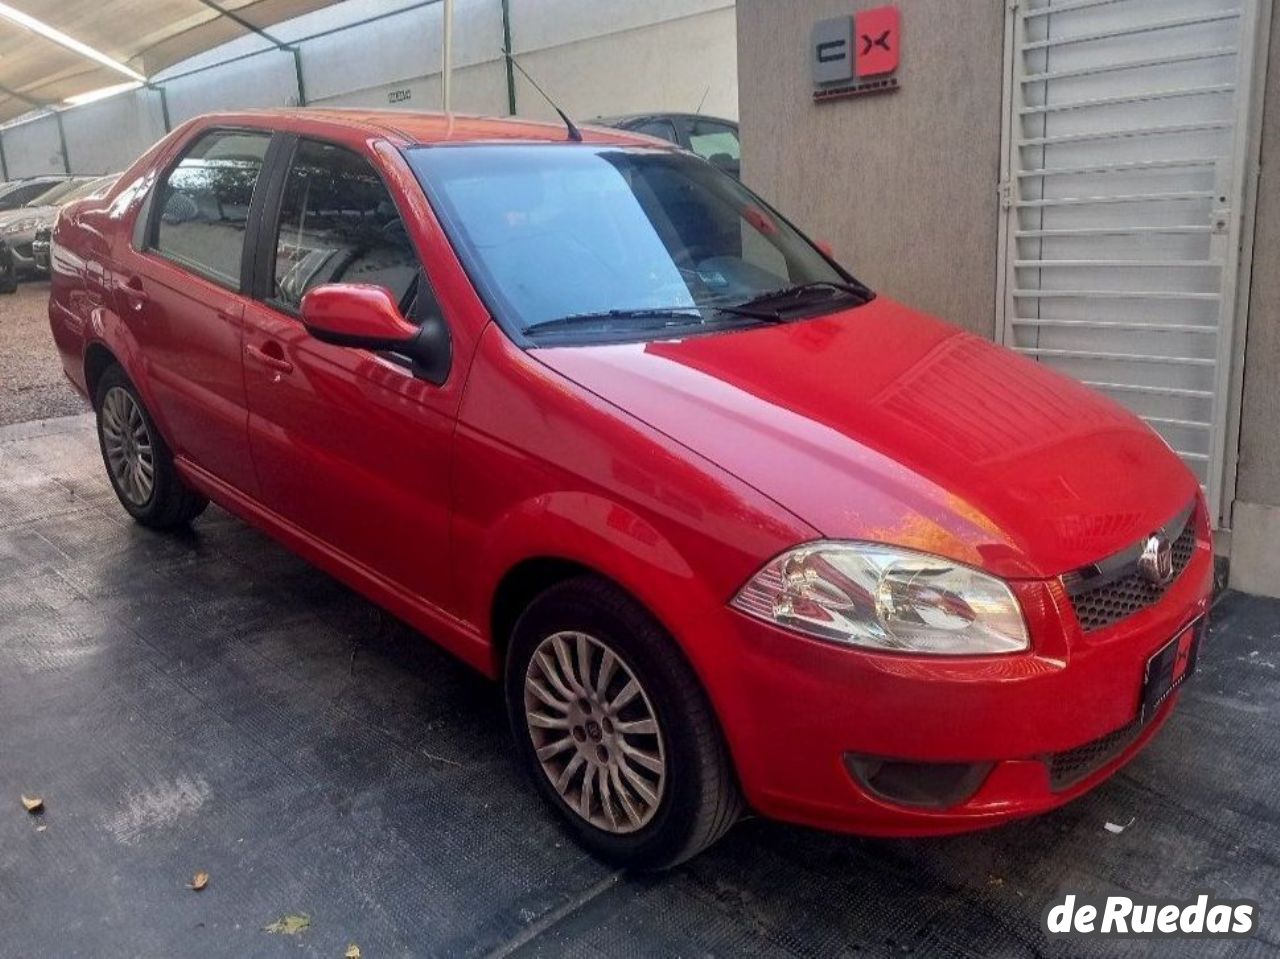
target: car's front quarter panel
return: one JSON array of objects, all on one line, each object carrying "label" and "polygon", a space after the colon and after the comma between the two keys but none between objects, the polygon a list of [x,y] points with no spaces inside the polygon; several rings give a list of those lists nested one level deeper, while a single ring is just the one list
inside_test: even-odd
[{"label": "car's front quarter panel", "polygon": [[724,609],[736,591],[767,559],[788,547],[816,536],[813,530],[735,478],[548,369],[491,325],[483,335],[473,363],[457,429],[452,546],[463,618],[489,627],[490,604],[501,578],[523,561],[545,558],[573,561],[616,581],[648,607],[680,643],[715,700],[718,690],[717,663],[733,652],[706,644],[694,626],[710,609]]}]

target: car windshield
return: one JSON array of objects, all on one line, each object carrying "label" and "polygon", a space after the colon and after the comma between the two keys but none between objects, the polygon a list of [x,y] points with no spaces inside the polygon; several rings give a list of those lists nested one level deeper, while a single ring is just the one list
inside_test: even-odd
[{"label": "car windshield", "polygon": [[567,145],[426,146],[409,151],[409,159],[479,289],[500,318],[528,336],[567,331],[645,339],[678,327],[742,325],[849,306],[870,294],[832,264],[814,246],[732,178],[694,156],[663,150]]},{"label": "car windshield", "polygon": [[61,201],[64,197],[83,185],[85,181],[81,179],[67,179],[57,183],[48,190],[40,194],[25,205],[30,208],[52,205]]},{"label": "car windshield", "polygon": [[56,203],[63,204],[93,196],[101,191],[105,191],[117,179],[115,174],[89,180],[80,184],[74,189],[57,198]]}]

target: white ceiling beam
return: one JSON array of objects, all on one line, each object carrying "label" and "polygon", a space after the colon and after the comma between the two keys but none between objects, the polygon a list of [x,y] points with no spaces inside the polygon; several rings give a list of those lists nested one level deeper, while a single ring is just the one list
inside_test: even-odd
[{"label": "white ceiling beam", "polygon": [[102,52],[62,32],[42,21],[5,3],[0,2],[0,17],[35,33],[83,57],[94,61],[137,82],[146,83],[145,76]]}]

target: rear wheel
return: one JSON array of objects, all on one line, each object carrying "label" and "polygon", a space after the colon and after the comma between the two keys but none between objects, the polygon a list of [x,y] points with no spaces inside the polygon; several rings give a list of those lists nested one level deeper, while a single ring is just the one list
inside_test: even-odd
[{"label": "rear wheel", "polygon": [[555,586],[536,599],[516,623],[506,670],[507,701],[517,746],[540,792],[568,825],[578,841],[598,857],[617,864],[647,869],[667,868],[689,858],[716,841],[738,819],[742,806],[726,748],[706,696],[674,642],[639,604],[609,582],[588,575]]},{"label": "rear wheel", "polygon": [[97,386],[95,401],[100,448],[111,484],[122,505],[140,524],[159,529],[185,526],[202,513],[208,504],[208,500],[186,487],[177,473],[172,454],[133,385],[119,366],[112,366],[103,372]]}]

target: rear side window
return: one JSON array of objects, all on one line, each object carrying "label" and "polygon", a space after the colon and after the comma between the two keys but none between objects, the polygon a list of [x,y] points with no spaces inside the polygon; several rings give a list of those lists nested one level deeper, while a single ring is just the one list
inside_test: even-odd
[{"label": "rear side window", "polygon": [[678,143],[678,136],[674,126],[669,120],[661,119],[652,119],[644,122],[634,127],[634,132],[656,137],[666,140],[672,143]]},{"label": "rear side window", "polygon": [[272,300],[295,311],[307,291],[326,283],[368,283],[388,288],[407,313],[419,284],[420,264],[400,215],[382,179],[366,159],[343,147],[303,139],[298,145],[285,181],[275,248]]},{"label": "rear side window", "polygon": [[737,131],[728,125],[699,118],[694,122],[690,135],[690,148],[695,154],[708,159],[720,157],[737,162],[740,158],[740,146]]},{"label": "rear side window", "polygon": [[250,206],[271,137],[266,134],[224,131],[207,134],[196,141],[167,176],[158,193],[159,209],[152,248],[163,256],[222,285],[235,289],[240,287],[241,261]]},{"label": "rear side window", "polygon": [[24,205],[36,197],[48,191],[56,184],[52,181],[45,180],[19,186],[0,197],[0,210],[12,210]]}]

